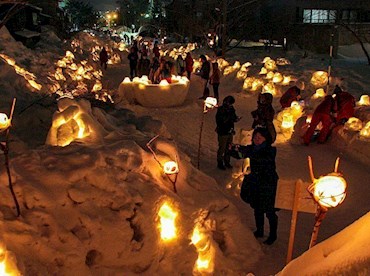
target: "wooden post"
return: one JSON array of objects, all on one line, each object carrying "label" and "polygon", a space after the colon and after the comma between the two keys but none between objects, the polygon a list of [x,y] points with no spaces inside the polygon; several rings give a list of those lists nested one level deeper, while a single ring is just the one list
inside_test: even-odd
[{"label": "wooden post", "polygon": [[319,233],[319,229],[322,222],[325,217],[326,213],[327,210],[318,205],[318,208],[317,213],[315,217],[315,223],[312,234],[310,242],[309,248],[313,247],[316,243],[318,234]]},{"label": "wooden post", "polygon": [[297,180],[295,186],[294,201],[293,205],[291,221],[290,233],[289,240],[287,256],[286,262],[287,264],[291,261],[292,257],[294,243],[296,227],[298,211],[299,201],[299,197],[301,188],[302,180]]}]

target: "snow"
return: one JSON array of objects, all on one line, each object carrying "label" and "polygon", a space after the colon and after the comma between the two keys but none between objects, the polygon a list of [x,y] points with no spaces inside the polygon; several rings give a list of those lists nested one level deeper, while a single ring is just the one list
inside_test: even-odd
[{"label": "snow", "polygon": [[[49,96],[50,74],[55,72],[55,64],[64,54],[67,49],[73,50],[68,41],[62,44],[49,32],[50,46],[42,40],[39,48],[33,51],[14,41],[4,27],[0,29],[0,53],[10,56],[19,64],[32,73],[43,86],[39,93],[30,88],[24,78],[16,73],[10,65],[0,60],[0,88],[2,92],[0,111],[8,114],[13,97],[18,97],[10,136],[10,164],[13,184],[21,209],[21,216],[17,218],[8,186],[8,178],[4,165],[0,169],[1,196],[0,215],[1,241],[21,273],[25,275],[62,275],[66,274],[91,275],[148,275],[195,274],[194,265],[200,253],[196,243],[191,244],[191,236],[195,227],[201,230],[215,258],[213,274],[234,275],[272,275],[284,268],[290,227],[290,211],[280,210],[278,240],[271,246],[265,246],[253,237],[253,211],[238,197],[242,162],[233,160],[234,170],[220,171],[216,169],[217,136],[215,132],[215,109],[204,115],[201,149],[200,170],[196,169],[199,132],[203,111],[203,102],[197,99],[202,93],[202,80],[193,74],[184,101],[176,107],[146,107],[124,99],[119,85],[129,73],[128,62],[123,51],[120,63],[109,65],[101,80],[103,89],[116,100],[115,105],[94,100],[90,101],[81,96],[71,99],[66,98],[56,101],[56,95]],[[299,140],[291,139],[291,133],[278,132],[276,144],[278,149],[277,169],[282,183],[294,183],[298,178],[308,182],[307,155],[312,155],[316,176],[331,173],[337,155],[341,157],[340,169],[348,182],[348,195],[342,205],[328,212],[319,232],[319,243],[285,268],[281,273],[291,275],[300,270],[308,274],[325,274],[366,273],[370,255],[366,251],[369,241],[369,185],[365,185],[369,177],[368,142],[353,134],[338,130],[325,145],[300,146]],[[250,112],[256,108],[257,93],[242,90],[243,80],[237,80],[235,71],[221,79],[220,99],[232,94],[236,99],[235,108],[242,120],[238,122],[235,139],[246,145],[250,140],[252,119]],[[370,81],[368,66],[343,59],[333,60],[332,85],[339,83],[358,99],[363,94],[367,94]],[[327,57],[310,54],[306,59],[296,50],[284,55],[291,63],[277,68],[280,72],[306,82],[306,89],[302,95],[307,101],[316,90],[309,82],[313,72],[327,69]],[[158,210],[166,200],[180,213],[177,219],[178,238],[170,243],[160,240]],[[257,77],[266,53],[258,50],[235,49],[226,58],[231,65],[236,61],[252,63],[247,75]],[[314,221],[313,214],[299,214],[294,255],[296,257],[306,251]],[[98,45],[115,45],[84,33],[79,36],[79,46],[74,48],[77,61],[86,60],[96,69],[91,56],[91,48]],[[172,182],[162,171],[161,167],[168,160],[178,161],[180,171],[176,180],[176,194]],[[364,121],[369,120],[369,109],[361,106],[355,114]],[[155,157],[146,145],[155,135],[160,135],[151,144]],[[316,260],[321,264],[305,268],[309,260]],[[271,52],[271,58],[283,57],[284,52]],[[280,111],[277,95],[273,103],[276,113]],[[204,48],[192,53],[194,58],[205,52]],[[332,236],[361,217],[359,221],[334,236]],[[285,90],[286,86],[277,85],[279,94]],[[308,105],[305,112],[312,112],[314,106]]]}]

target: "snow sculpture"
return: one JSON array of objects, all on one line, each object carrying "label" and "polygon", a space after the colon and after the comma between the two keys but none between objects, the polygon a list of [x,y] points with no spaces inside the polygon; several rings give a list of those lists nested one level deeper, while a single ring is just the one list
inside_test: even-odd
[{"label": "snow sculpture", "polygon": [[144,76],[140,78],[136,78],[131,82],[127,78],[120,84],[119,91],[119,96],[123,96],[125,98],[131,103],[135,101],[143,106],[148,107],[168,107],[179,106],[183,104],[188,93],[189,89],[190,82],[186,77],[176,76],[172,76],[170,84],[166,81],[162,80],[160,84],[153,84],[148,80],[147,76]]},{"label": "snow sculpture", "polygon": [[68,145],[72,142],[76,140],[93,143],[101,142],[105,130],[96,120],[93,116],[90,103],[86,100],[82,100],[78,102],[68,98],[63,98],[58,101],[58,111],[55,112],[53,116],[52,124],[47,137],[46,144],[56,146],[61,146],[63,147]]}]

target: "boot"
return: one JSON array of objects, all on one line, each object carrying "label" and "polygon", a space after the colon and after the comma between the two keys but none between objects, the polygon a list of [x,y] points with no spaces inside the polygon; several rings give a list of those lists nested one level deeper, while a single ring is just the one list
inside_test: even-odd
[{"label": "boot", "polygon": [[268,221],[269,219],[270,232],[269,236],[264,242],[264,244],[271,245],[276,241],[277,237],[277,232],[278,218],[274,211],[271,213],[267,213]]},{"label": "boot", "polygon": [[258,211],[254,210],[255,221],[257,229],[258,230],[254,231],[254,236],[257,238],[263,237],[264,235],[264,215],[263,211],[262,213]]}]

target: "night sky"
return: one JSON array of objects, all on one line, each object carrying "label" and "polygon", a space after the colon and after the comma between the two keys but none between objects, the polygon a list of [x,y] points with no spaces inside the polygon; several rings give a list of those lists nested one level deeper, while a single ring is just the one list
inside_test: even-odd
[{"label": "night sky", "polygon": [[97,10],[104,10],[102,11],[109,10],[114,10],[117,6],[116,1],[114,0],[90,0],[89,3]]}]

